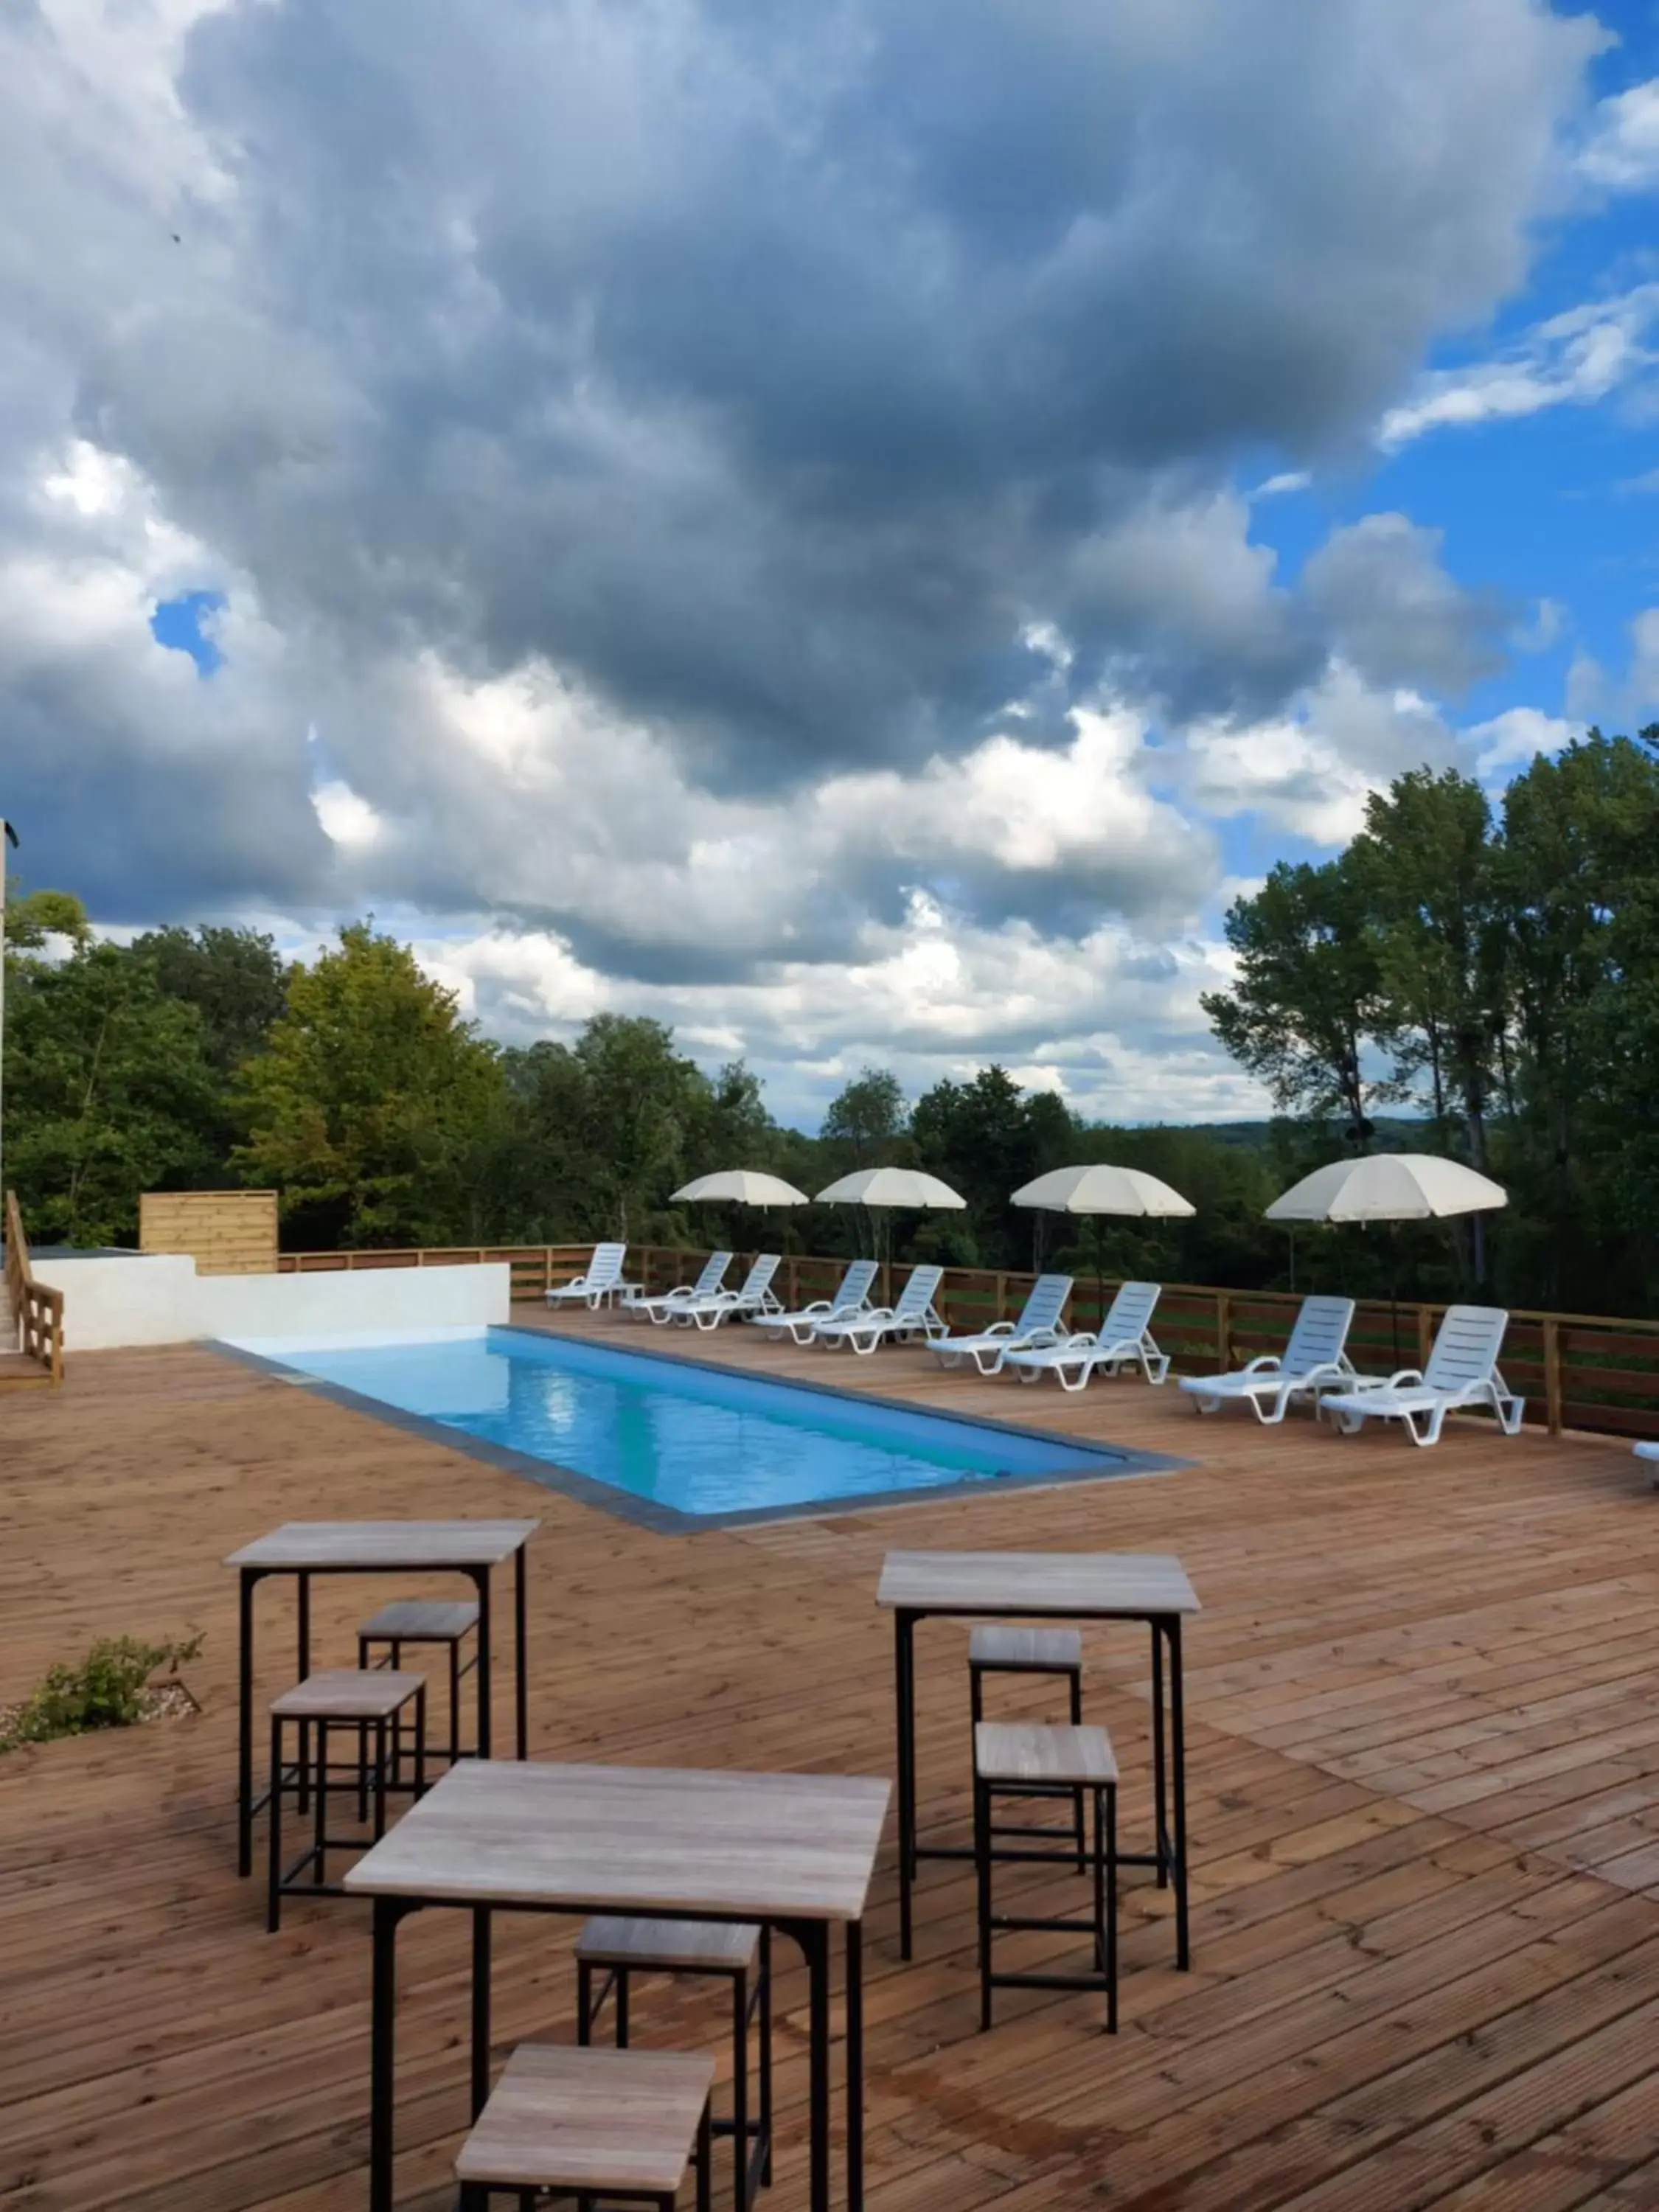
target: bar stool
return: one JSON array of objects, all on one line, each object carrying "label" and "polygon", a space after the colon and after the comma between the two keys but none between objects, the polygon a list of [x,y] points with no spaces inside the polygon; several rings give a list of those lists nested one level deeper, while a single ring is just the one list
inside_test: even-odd
[{"label": "bar stool", "polygon": [[462,2212],[487,2212],[492,2193],[514,2194],[524,2212],[530,2212],[539,2193],[574,2194],[585,2212],[600,2197],[672,2212],[689,2166],[696,2168],[697,2212],[711,2212],[710,2098],[714,2067],[706,2057],[672,2053],[521,2045],[514,2051],[459,2152],[456,2166]]},{"label": "bar stool", "polygon": [[[710,2121],[713,2136],[733,2139],[734,2204],[744,2212],[771,2179],[772,2093],[770,1929],[738,1923],[666,1921],[608,1916],[586,1923],[576,1942],[579,2046],[588,2047],[607,1997],[614,1995],[613,2020],[616,2048],[629,2048],[630,1977],[640,1972],[726,1978],[732,1983],[732,2117]],[[749,2113],[749,2032],[758,2014],[758,2118]],[[596,1972],[605,1975],[595,1996]]]},{"label": "bar stool", "polygon": [[[975,1729],[983,1718],[983,1679],[988,1674],[1052,1676],[1066,1680],[1069,1687],[1069,1717],[1072,1726],[1082,1726],[1083,1643],[1080,1633],[1073,1629],[1049,1629],[988,1624],[974,1628],[970,1637],[969,1659],[971,1722]],[[1080,1789],[1075,1795],[1075,1858],[1079,1872],[1087,1869],[1084,1794]],[[993,1831],[998,1837],[1052,1838],[1054,1829],[1009,1824]]]},{"label": "bar stool", "polygon": [[[336,1838],[326,1832],[329,1800],[343,1793],[330,1788],[329,1735],[331,1726],[349,1726],[358,1733],[358,1758],[354,1765],[360,1822],[367,1818],[372,1796],[374,1840],[385,1834],[387,1791],[398,1780],[402,1713],[414,1704],[414,1790],[417,1797],[424,1792],[425,1679],[418,1674],[379,1670],[328,1670],[312,1674],[279,1697],[271,1705],[268,1931],[278,1929],[283,1894],[343,1896],[343,1889],[325,1881],[327,1850],[366,1849],[364,1838]],[[282,1860],[282,1806],[290,1789],[303,1809],[309,1796],[313,1815],[312,1842],[286,1869]],[[297,1731],[297,1753],[291,1770],[284,1763],[284,1729],[291,1722]],[[315,1729],[315,1758],[312,1756],[312,1730]],[[299,1879],[309,1867],[311,1881]]]},{"label": "bar stool", "polygon": [[[389,1667],[394,1672],[400,1668],[404,1644],[447,1646],[448,1654],[449,1736],[447,1744],[431,1747],[432,1751],[452,1765],[460,1757],[460,1682],[477,1667],[476,1639],[471,1656],[463,1663],[460,1649],[470,1633],[476,1636],[480,1617],[479,1605],[474,1601],[402,1600],[387,1604],[356,1631],[359,1670]],[[372,1647],[380,1644],[389,1647],[385,1656],[374,1657]]]},{"label": "bar stool", "polygon": [[[1103,1728],[981,1723],[975,1730],[975,1844],[977,1876],[981,2032],[992,2025],[992,1990],[996,1987],[1103,1990],[1107,1994],[1107,2030],[1117,2032],[1116,1849],[1116,1763],[1107,1732]],[[994,1859],[1029,1860],[1030,1852],[996,1850],[990,1819],[995,1796],[1072,1798],[1085,1790],[1093,1799],[1092,1911],[1088,1918],[994,1914],[991,1870]],[[993,1930],[1084,1930],[1092,1937],[1096,1970],[1085,1975],[1036,1972],[995,1973],[992,1966]]]}]

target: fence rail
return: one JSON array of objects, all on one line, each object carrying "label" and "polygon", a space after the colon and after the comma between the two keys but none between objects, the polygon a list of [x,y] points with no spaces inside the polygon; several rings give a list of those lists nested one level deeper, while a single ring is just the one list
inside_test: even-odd
[{"label": "fence rail", "polygon": [[[1511,1313],[1502,1364],[1511,1388],[1526,1396],[1528,1421],[1555,1433],[1568,1428],[1631,1436],[1659,1435],[1659,1322],[1517,1309]],[[1297,1294],[1168,1283],[1158,1308],[1155,1333],[1178,1373],[1233,1367],[1260,1353],[1282,1351],[1301,1301]],[[282,1272],[309,1273],[501,1262],[511,1266],[513,1298],[531,1300],[581,1273],[589,1261],[591,1244],[565,1244],[283,1254],[277,1262]],[[1363,1301],[1357,1311],[1348,1348],[1361,1371],[1384,1372],[1424,1363],[1446,1305],[1441,1303]],[[1017,1314],[1035,1278],[1024,1272],[949,1268],[939,1302],[953,1327],[962,1329]],[[702,1250],[634,1246],[629,1252],[629,1273],[654,1291],[694,1280],[708,1255]],[[788,1255],[779,1269],[778,1291],[792,1308],[829,1294],[841,1279],[845,1260]],[[1117,1282],[1079,1279],[1069,1309],[1073,1327],[1096,1328]],[[738,1255],[733,1277],[750,1256]]]},{"label": "fence rail", "polygon": [[24,1357],[40,1364],[54,1387],[63,1380],[64,1297],[62,1291],[38,1282],[34,1278],[18,1200],[14,1191],[5,1193],[5,1273],[9,1303],[17,1335],[17,1348]]}]

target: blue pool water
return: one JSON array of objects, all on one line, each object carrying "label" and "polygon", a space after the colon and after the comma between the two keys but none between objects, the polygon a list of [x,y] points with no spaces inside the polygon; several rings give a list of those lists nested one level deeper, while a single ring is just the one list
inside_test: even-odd
[{"label": "blue pool water", "polygon": [[722,1516],[1018,1476],[1109,1474],[1129,1469],[1129,1455],[964,1419],[866,1402],[860,1398],[508,1328],[431,1340],[328,1346],[260,1346],[285,1366],[599,1482],[682,1516]]}]

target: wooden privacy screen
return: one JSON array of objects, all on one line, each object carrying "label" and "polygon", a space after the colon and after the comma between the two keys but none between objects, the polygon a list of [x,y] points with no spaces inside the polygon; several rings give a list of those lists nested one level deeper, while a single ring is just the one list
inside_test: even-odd
[{"label": "wooden privacy screen", "polygon": [[179,1254],[192,1256],[201,1275],[276,1273],[277,1268],[277,1194],[272,1190],[147,1192],[140,1199],[140,1249],[149,1254]]}]

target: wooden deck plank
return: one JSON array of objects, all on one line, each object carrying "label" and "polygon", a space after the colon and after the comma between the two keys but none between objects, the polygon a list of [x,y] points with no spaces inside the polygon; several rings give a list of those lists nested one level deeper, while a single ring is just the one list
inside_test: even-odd
[{"label": "wooden deck plank", "polygon": [[[1124,1895],[1123,2033],[1109,2044],[1087,1999],[1013,1992],[994,2033],[976,2034],[970,1870],[931,1863],[917,1891],[917,1961],[896,1960],[891,1833],[880,1859],[866,1957],[871,2212],[1200,2212],[1202,2207],[1623,2212],[1659,2196],[1659,1729],[1646,1697],[1648,1624],[1659,1585],[1650,1492],[1621,1445],[1453,1426],[1433,1454],[1381,1434],[1337,1443],[1307,1422],[1194,1421],[1170,1394],[1111,1382],[1075,1397],[940,1371],[921,1352],[839,1360],[725,1332],[673,1352],[1189,1458],[1179,1474],[872,1509],[664,1537],[203,1350],[85,1356],[59,1392],[8,1398],[0,1480],[0,1699],[99,1633],[207,1631],[194,1719],[21,1753],[0,1763],[0,2187],[25,2212],[359,2212],[366,2180],[368,1957],[361,1906],[295,1904],[275,1939],[234,1868],[234,1589],[222,1557],[285,1520],[541,1518],[532,1555],[532,1748],[539,1757],[891,1774],[891,1628],[873,1601],[888,1549],[1120,1550],[1177,1553],[1204,1605],[1187,1630],[1195,1972],[1173,1971],[1168,1897],[1136,1875]],[[400,2045],[400,2207],[436,2212],[465,2118],[465,1941],[459,1925],[409,1929]],[[920,1632],[919,1735],[926,1831],[962,1838],[969,1816],[964,1626],[931,1622]],[[1147,1817],[1145,1638],[1110,1628],[1085,1631],[1085,1708],[1119,1748],[1127,1840]],[[573,2033],[572,1923],[502,1929],[495,2014],[500,2042]],[[780,1953],[778,2208],[805,2204],[805,1977]],[[641,1996],[642,2040],[726,2056],[722,2008],[667,1984]],[[319,1658],[349,1662],[355,1626],[386,1590],[343,1581],[313,1592]],[[285,1687],[293,1668],[284,1601],[262,1599],[261,1695]],[[1042,1684],[996,1683],[996,1718],[1059,1717]],[[578,1316],[555,1325],[624,1347],[643,1334],[619,1319]],[[1023,1877],[1036,1911],[1073,1905],[1065,1878]],[[411,1577],[409,1596],[465,1595],[443,1577]]]}]

